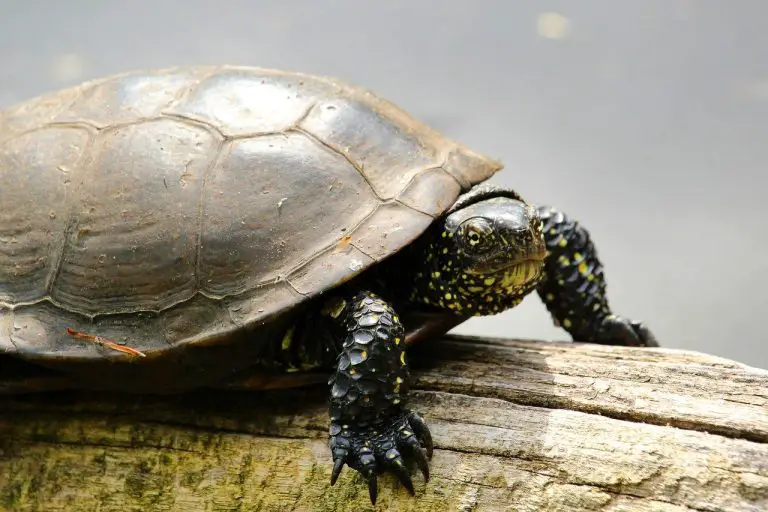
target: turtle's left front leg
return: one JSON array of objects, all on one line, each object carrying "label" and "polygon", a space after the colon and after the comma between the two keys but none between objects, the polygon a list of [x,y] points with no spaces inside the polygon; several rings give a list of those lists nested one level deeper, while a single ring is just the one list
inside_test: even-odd
[{"label": "turtle's left front leg", "polygon": [[611,311],[606,293],[606,283],[601,262],[598,258],[596,249],[586,229],[573,219],[551,207],[543,206],[537,209],[542,222],[548,253],[544,271],[544,277],[537,290],[541,298],[557,323],[569,332],[575,341],[622,345],[655,347],[659,346],[653,334],[643,323],[618,316]]},{"label": "turtle's left front leg", "polygon": [[405,350],[404,328],[392,306],[373,293],[365,291],[353,295],[336,314],[345,334],[334,373],[330,379],[330,446],[334,462],[331,480],[333,486],[345,464],[358,471],[367,479],[371,501],[375,504],[377,493],[377,474],[387,471],[394,473],[406,488],[413,494],[413,485],[402,455],[412,455],[428,480],[428,460],[432,452],[432,441],[430,432],[421,416],[407,408],[409,385],[409,372]]}]

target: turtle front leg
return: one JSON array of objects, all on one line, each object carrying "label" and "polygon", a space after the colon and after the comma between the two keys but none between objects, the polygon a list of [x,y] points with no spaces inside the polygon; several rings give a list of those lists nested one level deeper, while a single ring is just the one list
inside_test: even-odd
[{"label": "turtle front leg", "polygon": [[347,301],[338,316],[345,334],[334,373],[329,380],[330,392],[330,443],[334,464],[330,483],[334,485],[345,463],[359,472],[367,479],[371,502],[375,504],[377,495],[377,474],[387,471],[393,472],[410,493],[414,495],[414,488],[402,455],[412,455],[427,480],[429,476],[428,460],[432,453],[432,441],[430,432],[421,416],[406,407],[409,388],[409,371],[405,352],[404,329],[394,309],[377,295],[364,290]]},{"label": "turtle front leg", "polygon": [[602,266],[588,231],[573,219],[551,207],[542,206],[537,209],[544,226],[544,234],[549,254],[545,263],[543,279],[539,285],[537,291],[558,325],[567,330],[576,341],[618,345],[655,347],[659,346],[653,334],[643,323],[618,316],[611,311],[606,293],[606,283]]}]

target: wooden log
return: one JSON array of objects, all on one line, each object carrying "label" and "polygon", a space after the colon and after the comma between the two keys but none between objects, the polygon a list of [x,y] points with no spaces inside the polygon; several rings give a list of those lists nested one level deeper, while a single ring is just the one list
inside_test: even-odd
[{"label": "wooden log", "polygon": [[[436,446],[429,483],[414,472],[416,496],[411,496],[389,475],[380,476],[378,510],[419,511],[724,511],[768,511],[768,372],[716,357],[668,349],[640,349],[451,336],[412,348],[415,388],[411,404],[429,421]],[[364,481],[347,467],[334,487],[329,485],[331,467],[327,441],[326,385],[303,389],[262,391],[208,390],[177,396],[130,396],[98,393],[66,392],[0,397],[0,509],[12,511],[277,511],[372,510]]]}]

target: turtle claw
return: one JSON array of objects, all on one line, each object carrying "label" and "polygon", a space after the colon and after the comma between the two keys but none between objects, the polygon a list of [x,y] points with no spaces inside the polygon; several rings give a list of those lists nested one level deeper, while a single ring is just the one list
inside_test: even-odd
[{"label": "turtle claw", "polygon": [[368,477],[368,483],[369,497],[372,504],[375,505],[377,500],[377,477],[375,473],[371,473]]},{"label": "turtle claw", "polygon": [[392,421],[379,426],[356,429],[351,425],[332,424],[330,446],[334,462],[330,485],[334,485],[345,464],[356,470],[367,480],[371,503],[375,505],[377,498],[377,474],[390,471],[411,495],[416,495],[413,482],[405,463],[403,455],[412,455],[427,482],[429,478],[429,461],[433,448],[431,435],[425,421],[415,412],[405,412]]},{"label": "turtle claw", "polygon": [[335,485],[336,482],[344,466],[345,458],[339,458],[334,461],[334,466],[332,471],[331,480],[331,486]]},{"label": "turtle claw", "polygon": [[627,319],[616,315],[611,315],[606,317],[599,331],[597,342],[626,346],[659,347],[660,345],[651,331],[644,323]]},{"label": "turtle claw", "polygon": [[414,432],[424,446],[427,452],[427,456],[431,459],[433,451],[433,441],[431,435],[431,433],[422,417],[417,412],[410,412],[408,416],[408,420],[413,428]]},{"label": "turtle claw", "polygon": [[397,459],[393,461],[392,466],[392,471],[398,479],[403,486],[408,490],[411,495],[415,495],[415,490],[410,476],[402,458],[398,453]]},{"label": "turtle claw", "polygon": [[411,436],[403,440],[404,444],[410,447],[414,459],[416,459],[416,463],[424,476],[424,481],[429,483],[429,458],[432,457],[431,445],[429,451],[422,448],[415,436]]}]

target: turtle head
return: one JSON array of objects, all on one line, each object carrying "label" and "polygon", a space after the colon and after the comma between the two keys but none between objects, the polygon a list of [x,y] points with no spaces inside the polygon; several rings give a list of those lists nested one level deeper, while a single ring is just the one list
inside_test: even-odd
[{"label": "turtle head", "polygon": [[447,308],[466,315],[486,315],[500,312],[516,305],[533,290],[540,280],[547,252],[543,231],[543,224],[535,208],[511,191],[491,186],[483,186],[475,189],[462,196],[438,223],[427,245],[428,276],[423,273],[415,297],[421,296],[421,302]]}]

